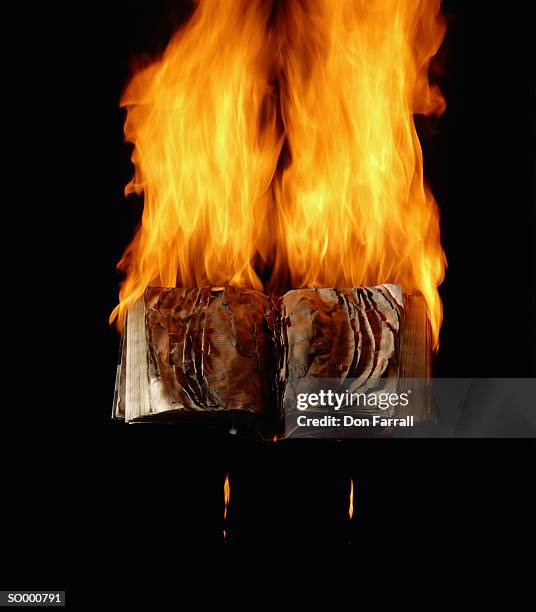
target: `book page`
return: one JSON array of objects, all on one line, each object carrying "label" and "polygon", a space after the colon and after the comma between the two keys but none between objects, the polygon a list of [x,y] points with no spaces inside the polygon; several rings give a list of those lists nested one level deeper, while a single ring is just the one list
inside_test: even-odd
[{"label": "book page", "polygon": [[127,324],[127,360],[126,365],[127,369],[126,382],[125,420],[130,421],[151,413],[148,383],[148,362],[147,358],[148,352],[145,319],[145,306],[144,299],[140,298],[128,311]]}]

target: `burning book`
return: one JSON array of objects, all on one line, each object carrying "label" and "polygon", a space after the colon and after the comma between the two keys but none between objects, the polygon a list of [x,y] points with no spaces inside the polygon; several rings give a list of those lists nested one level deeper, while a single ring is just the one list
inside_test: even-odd
[{"label": "burning book", "polygon": [[[275,433],[281,435],[286,389],[297,381],[312,379],[337,379],[341,386],[351,380],[353,390],[374,388],[383,379],[398,379],[425,378],[429,372],[431,341],[422,297],[403,296],[399,286],[384,285],[376,287],[355,289],[306,289],[290,291],[277,300],[253,290],[226,288],[185,289],[149,287],[145,294],[129,311],[118,372],[114,417],[131,422],[142,421],[172,422],[242,427],[245,432],[272,438]],[[418,419],[430,418],[430,407],[423,403],[415,414]]]},{"label": "burning book", "polygon": [[427,80],[431,62],[445,31],[438,0],[368,0],[271,3],[259,0],[200,0],[190,20],[174,35],[162,57],[135,73],[121,101],[127,112],[125,136],[133,145],[134,176],[126,191],[144,195],[142,223],[119,265],[127,274],[113,315],[124,334],[115,415],[128,421],[145,420],[234,418],[252,423],[263,417],[278,420],[286,388],[295,377],[373,380],[429,377],[432,349],[437,348],[442,309],[437,288],[444,276],[445,258],[441,247],[437,206],[423,179],[423,158],[412,115],[440,115],[445,105],[438,88]]}]

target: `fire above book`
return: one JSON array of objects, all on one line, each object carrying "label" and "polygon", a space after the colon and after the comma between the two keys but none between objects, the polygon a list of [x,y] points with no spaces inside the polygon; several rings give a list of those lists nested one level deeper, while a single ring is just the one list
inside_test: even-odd
[{"label": "fire above book", "polygon": [[[351,379],[353,389],[370,389],[383,380],[424,379],[430,377],[431,339],[424,298],[403,293],[400,285],[385,285],[349,289],[311,288],[292,290],[277,299],[253,290],[229,287],[215,288],[147,288],[144,297],[130,307],[122,337],[112,417],[130,422],[163,422],[226,428],[269,439],[281,432],[286,391],[297,381],[308,379],[338,379],[343,384]],[[428,402],[422,402],[412,414],[417,422],[429,419],[432,413]],[[408,416],[401,412],[393,416]]]}]

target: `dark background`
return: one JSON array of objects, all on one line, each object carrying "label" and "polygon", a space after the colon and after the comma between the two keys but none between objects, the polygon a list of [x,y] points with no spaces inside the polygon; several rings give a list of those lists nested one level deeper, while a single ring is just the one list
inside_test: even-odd
[{"label": "dark background", "polygon": [[[454,552],[460,561],[475,551],[498,551],[498,546],[525,547],[534,535],[532,492],[535,475],[535,444],[529,440],[375,440],[347,442],[294,441],[271,446],[205,435],[192,436],[168,427],[127,426],[111,422],[110,415],[119,337],[106,321],[118,298],[116,264],[140,217],[140,204],[122,197],[132,169],[122,135],[123,115],[118,104],[135,56],[160,52],[189,9],[188,3],[166,0],[157,2],[78,3],[70,7],[21,5],[16,13],[5,13],[3,23],[9,48],[3,59],[9,109],[4,120],[4,138],[13,135],[3,204],[5,383],[2,405],[3,494],[9,517],[2,523],[9,570],[1,587],[66,588],[80,602],[87,596],[78,584],[122,592],[124,571],[133,580],[171,570],[178,584],[187,566],[201,573],[230,566],[243,550],[317,550],[327,546],[345,550],[355,562],[378,550],[390,555],[419,550],[425,560],[433,553]],[[442,240],[450,264],[443,287],[444,321],[434,375],[468,377],[522,377],[535,375],[534,188],[534,28],[529,2],[466,2],[444,1],[449,30],[440,54],[444,70],[440,82],[448,106],[433,135],[419,122],[428,178],[441,209]],[[230,545],[222,546],[223,474],[231,471]],[[350,476],[357,480],[357,518],[350,527],[346,517]],[[284,573],[286,555],[278,556]]]}]

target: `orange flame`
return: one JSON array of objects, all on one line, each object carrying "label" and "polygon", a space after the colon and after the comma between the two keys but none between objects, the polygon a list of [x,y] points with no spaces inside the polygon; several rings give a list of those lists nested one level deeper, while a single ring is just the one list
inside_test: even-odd
[{"label": "orange flame", "polygon": [[125,191],[145,194],[142,224],[119,265],[127,274],[120,293],[120,304],[111,315],[122,324],[126,310],[150,284],[169,286],[241,286],[263,290],[261,276],[272,293],[305,286],[347,287],[388,282],[401,284],[406,292],[421,292],[426,299],[436,347],[443,312],[437,289],[443,278],[446,261],[440,243],[438,209],[424,182],[422,153],[412,115],[442,113],[445,103],[438,89],[428,83],[429,63],[445,35],[439,0],[298,0],[275,4],[261,0],[200,0],[192,18],[173,38],[161,59],[134,75],[121,101],[127,109],[126,139],[134,144],[135,176]]},{"label": "orange flame", "polygon": [[349,518],[351,521],[353,516],[354,510],[354,486],[353,479],[350,479],[350,488],[349,501],[349,505],[348,512]]},{"label": "orange flame", "polygon": [[141,226],[118,266],[128,273],[120,293],[121,303],[112,314],[112,319],[119,314],[121,324],[128,306],[141,296],[148,285],[175,286],[246,286],[262,290],[262,284],[251,264],[270,198],[267,194],[277,162],[282,141],[275,128],[276,101],[269,83],[270,55],[266,30],[270,6],[259,0],[212,0],[200,2],[191,20],[173,38],[161,59],[135,75],[120,102],[128,111],[125,126],[126,140],[135,144],[132,159],[136,172],[125,193],[144,193],[144,208]]},{"label": "orange flame", "polygon": [[[227,517],[230,500],[230,487],[229,474],[227,473],[225,477],[224,484],[224,510],[223,517],[225,523]],[[224,539],[228,538],[227,537],[227,532],[224,528],[223,533]]]},{"label": "orange flame", "polygon": [[428,83],[429,60],[436,53],[444,34],[444,26],[439,14],[439,0],[368,0],[343,2],[317,0],[307,3],[307,11],[301,9],[301,3],[287,3],[282,59],[285,76],[281,100],[286,135],[293,161],[279,179],[277,193],[280,228],[279,240],[283,243],[294,286],[354,287],[382,282],[400,283],[406,292],[421,292],[426,299],[436,344],[442,313],[437,287],[443,278],[445,261],[440,244],[438,213],[432,194],[424,187],[422,152],[413,121],[413,113],[438,114],[445,108],[440,92]]}]

